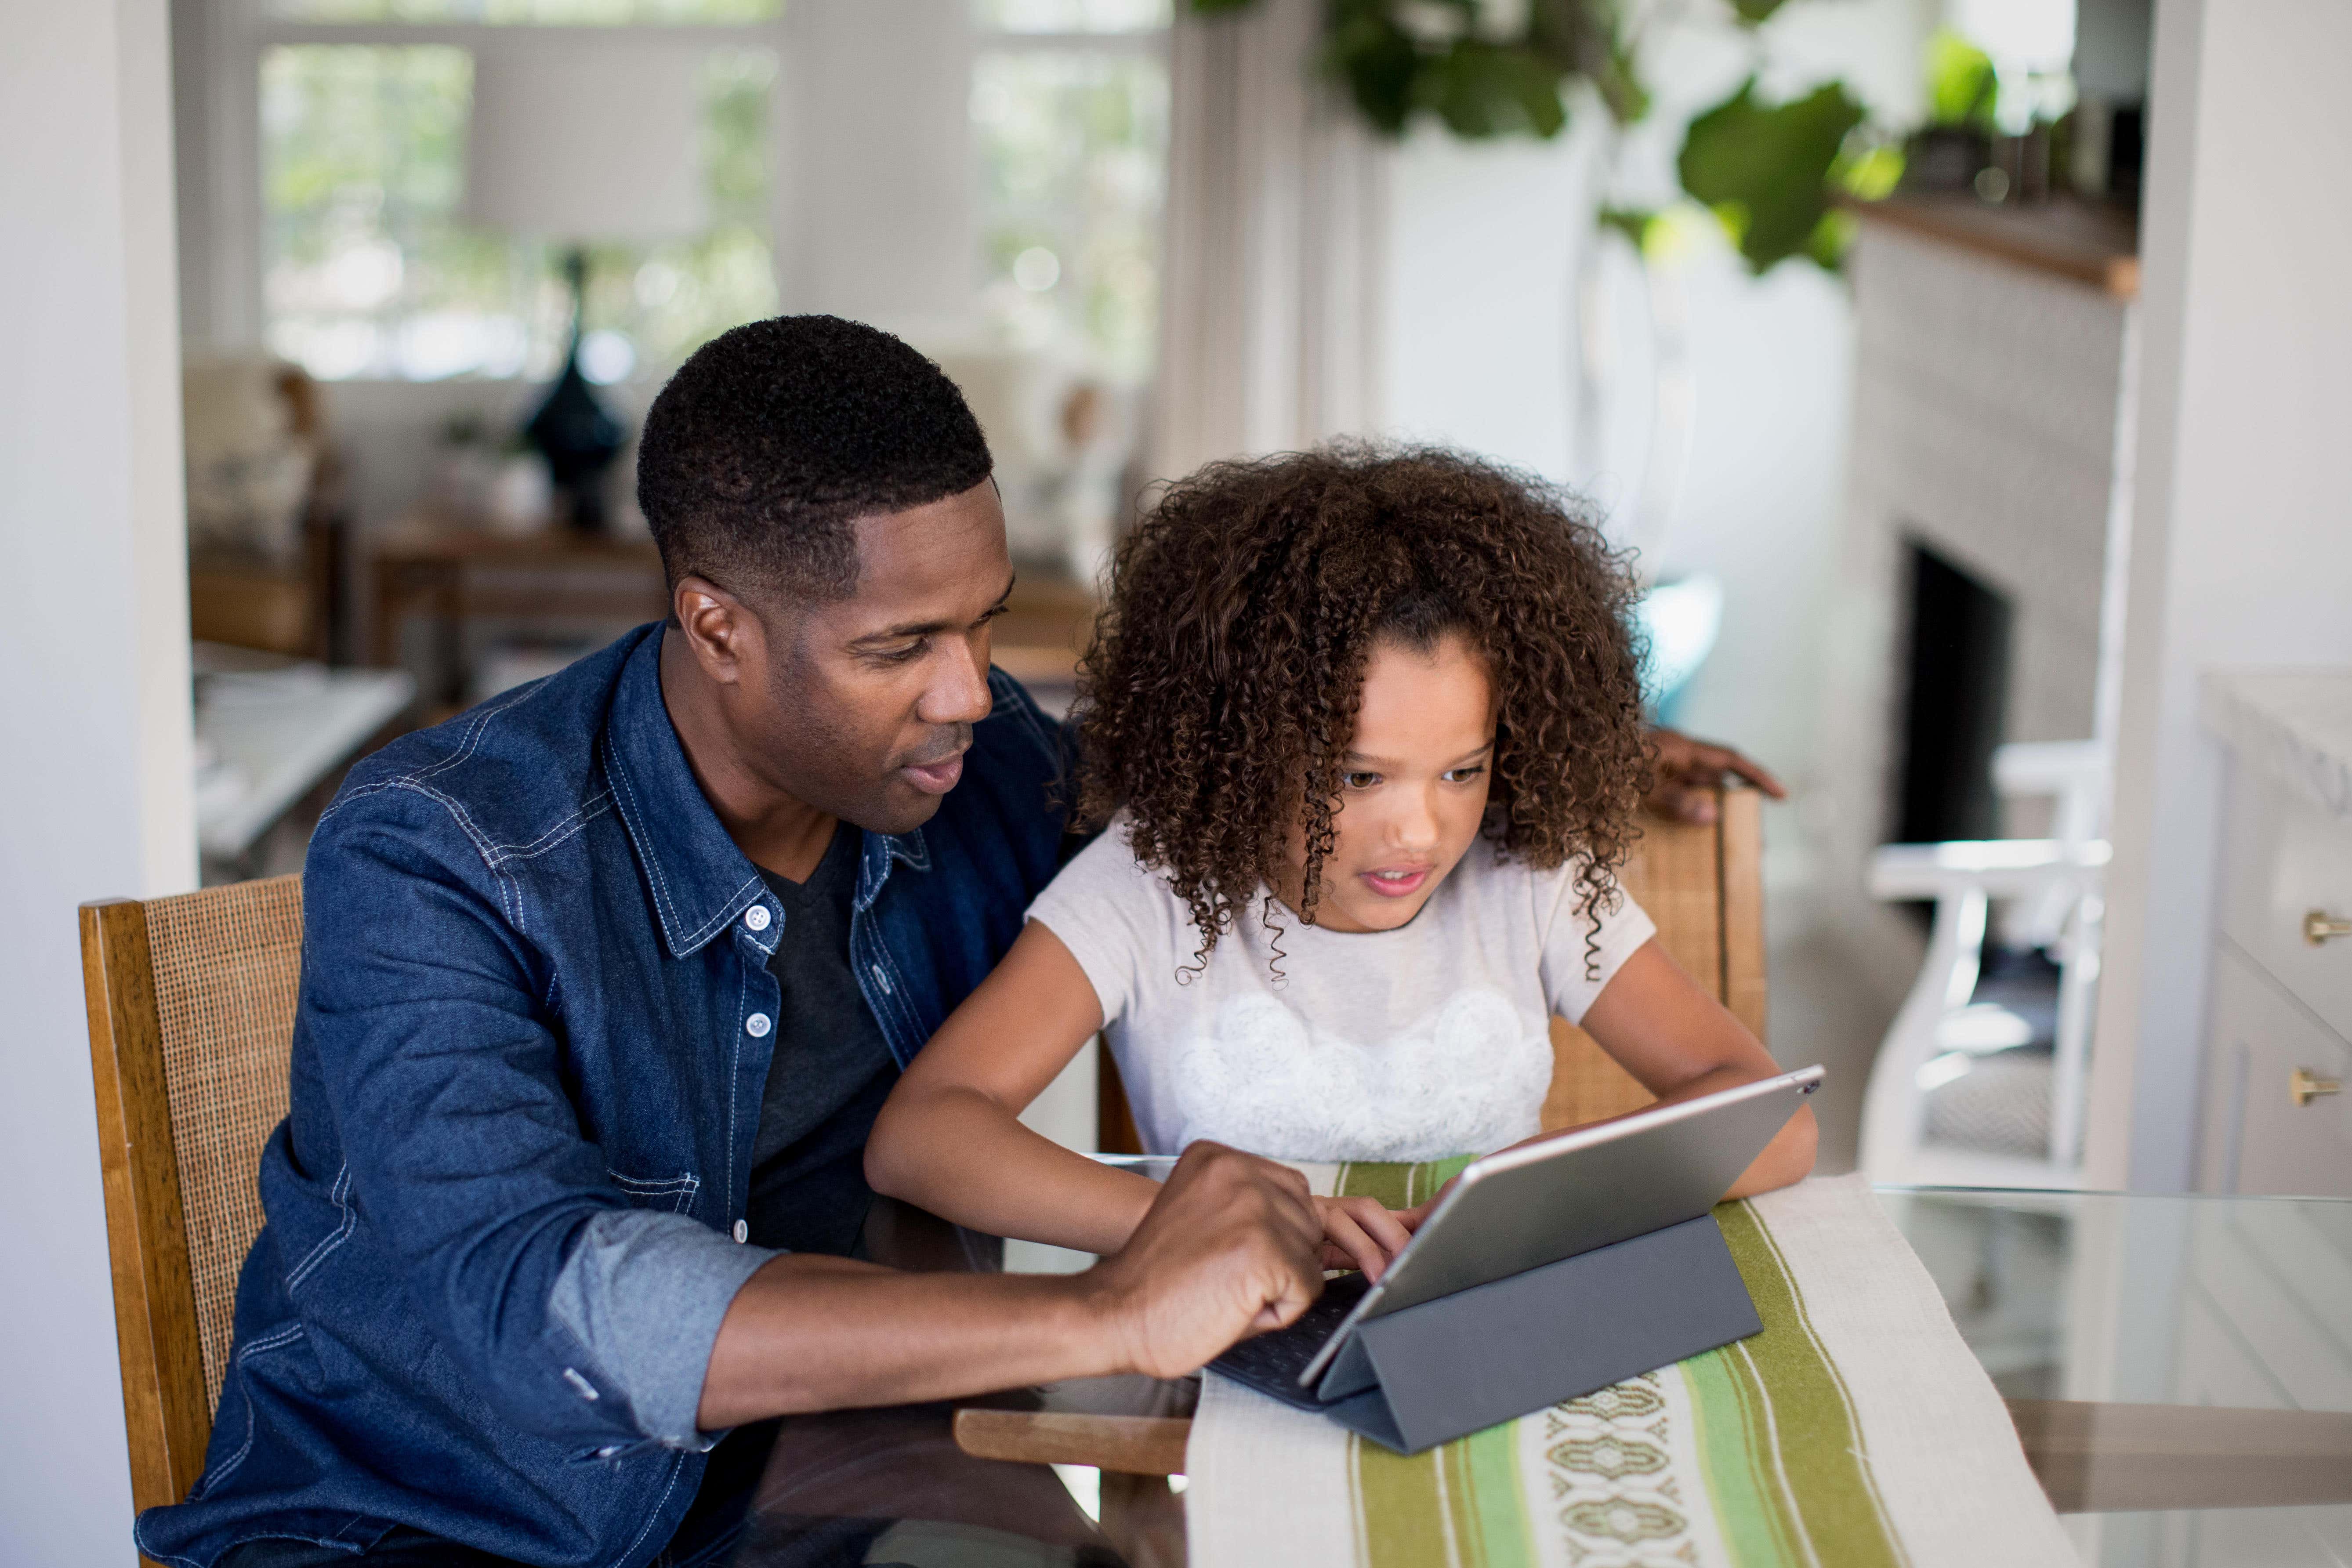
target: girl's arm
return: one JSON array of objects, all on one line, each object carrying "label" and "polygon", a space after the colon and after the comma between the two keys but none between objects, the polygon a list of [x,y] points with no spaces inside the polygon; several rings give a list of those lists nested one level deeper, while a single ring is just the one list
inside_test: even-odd
[{"label": "girl's arm", "polygon": [[[1781,1070],[1757,1038],[1715,998],[1694,982],[1653,937],[1627,958],[1589,1007],[1580,1025],[1602,1048],[1664,1103],[1673,1103],[1775,1076]],[[1794,1183],[1811,1171],[1818,1134],[1812,1110],[1805,1104],[1796,1113],[1725,1195],[1744,1196]]]},{"label": "girl's arm", "polygon": [[1030,1131],[1017,1118],[1103,1025],[1101,1007],[1083,968],[1049,928],[1029,921],[1002,962],[950,1016],[906,1070],[875,1123],[864,1159],[871,1186],[971,1228],[1108,1255],[1122,1247],[1158,1194],[1158,1184],[1138,1173],[1105,1166]]},{"label": "girl's arm", "polygon": [[[865,1158],[866,1179],[875,1189],[972,1228],[1107,1255],[1123,1247],[1160,1189],[1150,1177],[1101,1164],[1032,1131],[1017,1119],[1104,1024],[1101,1005],[1081,965],[1048,927],[1032,920],[999,965],[950,1017],[895,1086],[869,1137]],[[1327,1267],[1360,1267],[1374,1279],[1408,1237],[1404,1226],[1371,1199],[1312,1198],[1325,1228]]]}]

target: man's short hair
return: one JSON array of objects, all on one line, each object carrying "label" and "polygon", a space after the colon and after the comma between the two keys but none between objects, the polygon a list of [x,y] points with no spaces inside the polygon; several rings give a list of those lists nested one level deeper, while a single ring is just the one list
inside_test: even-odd
[{"label": "man's short hair", "polygon": [[838,599],[856,592],[858,566],[853,522],[859,518],[915,508],[962,492],[988,478],[993,466],[982,432],[958,388],[932,362],[888,332],[828,315],[778,317],[730,329],[693,353],[664,387],[646,415],[637,461],[637,492],[671,584],[694,574],[737,593],[777,591],[812,599]]}]

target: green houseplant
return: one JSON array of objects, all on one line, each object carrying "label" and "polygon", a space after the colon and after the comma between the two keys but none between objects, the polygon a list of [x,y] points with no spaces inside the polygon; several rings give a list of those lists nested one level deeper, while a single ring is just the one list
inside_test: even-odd
[{"label": "green houseplant", "polygon": [[[1618,134],[1645,120],[1653,105],[1643,74],[1643,45],[1661,9],[1612,0],[1530,0],[1507,22],[1490,0],[1327,0],[1319,67],[1339,84],[1367,123],[1391,138],[1428,117],[1462,138],[1558,137],[1582,87]],[[1835,268],[1851,226],[1832,204],[1841,188],[1884,195],[1901,167],[1898,153],[1868,135],[1864,108],[1842,81],[1832,81],[1785,102],[1766,101],[1752,73],[1735,93],[1690,121],[1675,166],[1682,192],[1717,215],[1750,269],[1759,274],[1794,256]],[[1603,204],[1595,216],[1639,245],[1654,212]],[[1785,0],[1727,0],[1733,21],[1752,36]],[[1186,0],[1196,16],[1242,12],[1261,0]]]}]

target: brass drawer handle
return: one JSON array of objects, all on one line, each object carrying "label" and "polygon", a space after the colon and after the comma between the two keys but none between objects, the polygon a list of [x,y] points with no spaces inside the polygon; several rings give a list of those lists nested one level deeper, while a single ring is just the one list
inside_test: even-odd
[{"label": "brass drawer handle", "polygon": [[2316,947],[2334,938],[2352,937],[2352,919],[2336,918],[2321,910],[2313,910],[2306,912],[2302,923],[2302,931],[2305,943]]},{"label": "brass drawer handle", "polygon": [[2290,1094],[2298,1108],[2308,1106],[2314,1099],[2340,1094],[2344,1087],[2341,1079],[2317,1077],[2305,1068],[2298,1067],[2293,1069],[2290,1079]]}]

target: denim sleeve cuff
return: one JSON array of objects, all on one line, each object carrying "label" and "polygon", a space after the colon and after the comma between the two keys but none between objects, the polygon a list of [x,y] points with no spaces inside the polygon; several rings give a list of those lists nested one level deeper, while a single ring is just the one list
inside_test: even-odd
[{"label": "denim sleeve cuff", "polygon": [[554,1318],[583,1346],[600,1377],[622,1396],[643,1436],[675,1447],[702,1450],[713,1440],[699,1430],[697,1417],[712,1349],[726,1310],[746,1281],[777,1252],[738,1243],[685,1215],[631,1209],[602,1211],[588,1221],[555,1279],[550,1305]]}]

